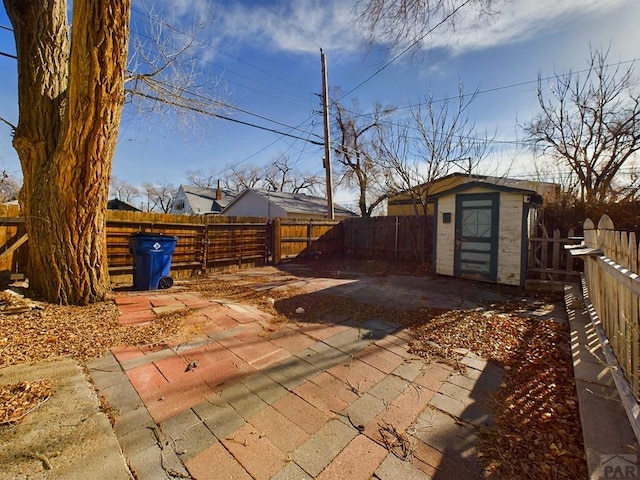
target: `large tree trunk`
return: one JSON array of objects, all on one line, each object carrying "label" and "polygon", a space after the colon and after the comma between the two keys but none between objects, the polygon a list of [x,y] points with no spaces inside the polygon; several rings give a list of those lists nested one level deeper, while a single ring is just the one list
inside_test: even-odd
[{"label": "large tree trunk", "polygon": [[124,80],[128,43],[130,0],[75,0],[73,6],[73,44],[69,43],[66,0],[3,0],[14,28],[18,60],[19,120],[13,141],[22,165],[24,183],[20,198],[29,236],[29,257],[28,274],[32,288],[49,301],[65,304],[84,304],[110,299],[111,293],[106,256],[105,216],[111,165],[124,98]]}]

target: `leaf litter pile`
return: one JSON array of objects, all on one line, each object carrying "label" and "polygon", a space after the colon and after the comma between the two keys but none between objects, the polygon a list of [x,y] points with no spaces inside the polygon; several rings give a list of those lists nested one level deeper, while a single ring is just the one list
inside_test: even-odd
[{"label": "leaf litter pile", "polygon": [[[587,476],[569,344],[568,326],[532,312],[557,300],[546,298],[501,304],[470,310],[446,310],[431,308],[404,310],[360,303],[347,297],[308,293],[297,285],[295,276],[282,274],[246,277],[217,276],[184,283],[185,287],[205,297],[252,304],[274,316],[272,329],[276,330],[281,322],[295,321],[300,317],[295,311],[301,306],[305,307],[304,321],[326,322],[347,320],[364,321],[374,318],[387,318],[411,328],[415,336],[411,352],[428,360],[450,363],[462,369],[460,349],[468,349],[505,369],[503,385],[495,395],[495,426],[479,432],[484,441],[480,456],[489,477],[502,479],[541,478],[573,479]],[[80,361],[95,358],[114,346],[154,344],[185,333],[182,320],[189,311],[163,316],[157,321],[144,326],[122,326],[117,321],[117,309],[112,303],[83,307],[64,307],[46,304],[21,315],[0,315],[0,367],[68,354]],[[45,401],[52,386],[45,381],[40,384],[0,386],[0,421],[17,421],[32,408]]]},{"label": "leaf litter pile", "polygon": [[47,380],[31,382],[25,381],[13,384],[4,385],[0,385],[0,426],[17,423],[25,417],[29,413],[47,400],[51,394],[51,382]]},{"label": "leaf litter pile", "polygon": [[416,340],[412,346],[412,352],[425,358],[445,362],[464,369],[459,362],[463,356],[455,349],[468,349],[486,359],[494,362],[504,369],[503,384],[494,397],[495,401],[494,411],[496,426],[479,431],[483,441],[480,457],[490,478],[511,479],[579,479],[588,477],[587,473],[569,340],[569,329],[566,323],[534,314],[534,308],[548,306],[548,301],[534,302],[529,301],[492,305],[486,309],[444,311],[416,329]]},{"label": "leaf litter pile", "polygon": [[[110,348],[120,345],[143,345],[161,341],[178,335],[182,327],[181,315],[177,314],[161,316],[157,321],[141,326],[123,326],[118,323],[118,310],[114,303],[103,303],[80,307],[53,305],[41,302],[21,301],[19,296],[0,291],[0,304],[6,306],[5,311],[17,313],[0,314],[0,368],[23,363],[29,363],[61,356],[70,356],[81,362],[98,357]],[[0,425],[14,424],[25,418],[28,413],[48,399],[53,387],[48,379],[10,384],[0,384]]]}]

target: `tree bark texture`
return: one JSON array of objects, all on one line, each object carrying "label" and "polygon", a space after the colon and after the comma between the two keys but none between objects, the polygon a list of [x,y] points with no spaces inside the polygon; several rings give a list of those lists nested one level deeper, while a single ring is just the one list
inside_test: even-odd
[{"label": "tree bark texture", "polygon": [[72,16],[73,35],[70,41],[66,0],[3,0],[13,26],[18,59],[18,84],[19,120],[13,142],[20,158],[24,180],[20,200],[29,236],[29,258],[28,273],[31,287],[49,301],[64,304],[86,304],[105,300],[111,297],[106,251],[105,221],[111,165],[124,99],[124,82],[128,44],[130,0],[74,0]]}]

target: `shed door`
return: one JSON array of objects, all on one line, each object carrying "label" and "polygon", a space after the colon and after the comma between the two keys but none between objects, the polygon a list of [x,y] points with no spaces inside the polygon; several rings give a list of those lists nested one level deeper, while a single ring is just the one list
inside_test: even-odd
[{"label": "shed door", "polygon": [[456,234],[454,260],[454,276],[497,282],[499,193],[456,195]]}]

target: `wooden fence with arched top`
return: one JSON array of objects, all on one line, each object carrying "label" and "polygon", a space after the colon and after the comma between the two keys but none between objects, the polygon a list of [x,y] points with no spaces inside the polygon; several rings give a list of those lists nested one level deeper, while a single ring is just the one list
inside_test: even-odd
[{"label": "wooden fence with arched top", "polygon": [[[576,247],[570,247],[572,255],[583,258],[585,263],[583,287],[591,315],[602,328],[615,357],[636,399],[640,399],[639,362],[640,355],[639,332],[640,306],[640,265],[638,255],[639,246],[635,233],[615,230],[613,223],[608,216],[604,215],[596,226],[592,220],[587,219],[584,224],[584,244]],[[606,340],[603,345],[608,349]]]}]

